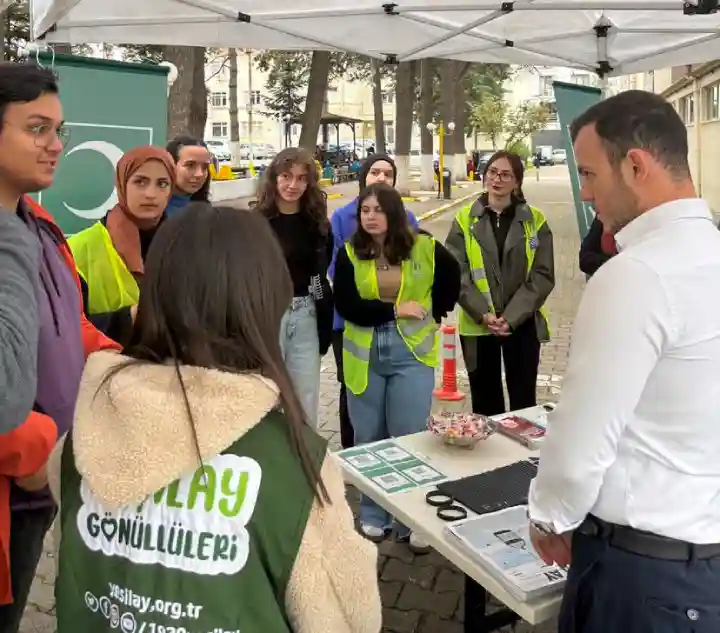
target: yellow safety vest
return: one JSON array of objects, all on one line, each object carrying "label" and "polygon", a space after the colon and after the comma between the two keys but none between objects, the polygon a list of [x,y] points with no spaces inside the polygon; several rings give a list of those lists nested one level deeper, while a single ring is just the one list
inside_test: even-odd
[{"label": "yellow safety vest", "polygon": [[106,228],[100,221],[67,239],[79,274],[88,286],[88,303],[86,309],[90,315],[112,312],[137,304],[139,297],[138,284],[117,252]]},{"label": "yellow safety vest", "polygon": [[[430,236],[418,235],[408,260],[403,261],[401,265],[401,285],[396,305],[409,301],[417,301],[429,314],[424,320],[397,318],[396,323],[399,333],[415,357],[421,362],[432,367],[437,366],[439,349],[437,339],[438,326],[432,316],[432,301],[431,296],[434,277],[434,268],[435,242]],[[372,344],[374,327],[361,327],[346,320],[343,339],[343,369],[345,385],[356,395],[362,394],[367,387],[370,355]],[[379,299],[376,264],[375,260],[360,260],[351,245],[347,242],[344,247],[354,267],[354,278],[361,299]]]},{"label": "yellow safety vest", "polygon": [[[478,217],[471,215],[472,205],[468,205],[459,211],[456,217],[459,226],[463,232],[471,276],[476,287],[486,300],[489,306],[491,313],[495,313],[481,247],[472,233],[472,228]],[[525,249],[527,264],[527,274],[530,274],[534,261],[538,238],[538,232],[546,222],[545,216],[536,208],[529,206],[532,216],[532,220],[522,222],[525,234]],[[484,325],[478,323],[459,306],[458,333],[463,336],[476,336],[489,335],[490,333]],[[546,324],[549,336],[550,330],[546,310],[543,305],[539,311]]]}]

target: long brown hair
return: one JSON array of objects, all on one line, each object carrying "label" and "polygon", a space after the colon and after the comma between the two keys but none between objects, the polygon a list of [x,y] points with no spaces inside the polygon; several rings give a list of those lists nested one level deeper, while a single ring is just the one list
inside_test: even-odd
[{"label": "long brown hair", "polygon": [[357,228],[350,241],[359,259],[375,259],[381,255],[380,249],[371,235],[366,232],[362,226],[361,217],[361,210],[363,202],[371,196],[376,198],[379,206],[387,219],[387,232],[382,252],[391,265],[397,265],[409,258],[415,241],[415,236],[408,219],[401,195],[392,187],[383,183],[375,183],[365,188],[360,194],[357,204]]},{"label": "long brown hair", "polygon": [[303,428],[308,422],[283,360],[278,333],[282,316],[289,306],[293,295],[292,284],[281,249],[266,219],[258,214],[227,207],[213,207],[207,203],[191,203],[187,210],[166,221],[157,233],[147,257],[146,271],[141,283],[141,296],[131,339],[122,353],[134,359],[109,373],[105,381],[124,368],[139,363],[173,363],[182,389],[199,458],[202,463],[193,417],[180,371],[182,364],[236,373],[258,373],[274,381],[280,391],[280,400],[288,423],[291,442],[298,456],[308,482],[321,503],[331,501],[303,438]]},{"label": "long brown hair", "polygon": [[269,218],[278,212],[277,205],[277,190],[278,178],[280,174],[289,172],[293,166],[303,166],[307,171],[307,188],[300,200],[299,205],[300,212],[306,213],[315,220],[321,235],[326,236],[331,228],[327,215],[327,195],[319,185],[316,165],[311,153],[307,149],[290,147],[281,150],[275,157],[265,171],[263,183],[258,194],[258,202],[255,208]]}]

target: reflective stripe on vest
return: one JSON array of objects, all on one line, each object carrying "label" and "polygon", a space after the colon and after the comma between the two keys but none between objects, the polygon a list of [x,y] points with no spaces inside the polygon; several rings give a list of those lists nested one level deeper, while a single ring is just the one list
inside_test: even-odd
[{"label": "reflective stripe on vest", "polygon": [[[464,237],[466,253],[470,267],[471,276],[476,287],[487,302],[491,313],[495,314],[495,308],[493,303],[481,248],[477,240],[472,233],[472,228],[478,218],[471,215],[472,205],[468,205],[459,211],[456,219]],[[525,235],[525,249],[528,277],[533,266],[538,239],[538,231],[547,223],[544,215],[536,208],[529,206],[532,216],[532,220],[522,222]],[[481,336],[490,334],[486,327],[474,321],[459,305],[458,334],[465,336]],[[548,336],[550,332],[549,324],[545,307],[542,306],[539,311],[546,324]]]},{"label": "reflective stripe on vest", "polygon": [[[434,266],[435,242],[430,236],[419,235],[416,240],[409,259],[401,263],[401,285],[396,304],[412,301],[419,303],[429,315],[423,320],[401,318],[396,321],[398,331],[412,353],[420,362],[433,367],[437,364],[439,348],[437,338],[438,326],[432,316],[432,303],[431,296],[434,277]],[[372,345],[374,328],[361,327],[346,321],[343,339],[343,369],[345,385],[356,395],[362,394],[367,387],[370,355]],[[351,245],[347,242],[344,247],[354,268],[354,276],[359,295],[363,299],[379,299],[376,264],[375,260],[362,260],[357,257]]]},{"label": "reflective stripe on vest", "polygon": [[112,312],[137,304],[139,297],[138,284],[117,252],[106,228],[100,221],[69,238],[68,242],[79,274],[88,286],[88,304],[86,308],[90,315]]}]

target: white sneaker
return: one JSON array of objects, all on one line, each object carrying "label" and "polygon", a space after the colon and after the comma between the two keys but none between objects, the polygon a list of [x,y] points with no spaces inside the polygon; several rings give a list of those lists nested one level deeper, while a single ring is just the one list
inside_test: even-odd
[{"label": "white sneaker", "polygon": [[361,523],[359,527],[360,533],[367,539],[374,542],[382,542],[385,538],[386,534],[384,529],[370,524]]},{"label": "white sneaker", "polygon": [[408,546],[411,551],[416,554],[425,554],[430,553],[431,547],[421,536],[414,532],[411,532],[409,536]]}]

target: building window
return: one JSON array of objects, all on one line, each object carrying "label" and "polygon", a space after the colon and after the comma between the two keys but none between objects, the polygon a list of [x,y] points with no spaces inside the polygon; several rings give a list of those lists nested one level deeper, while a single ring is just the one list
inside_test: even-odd
[{"label": "building window", "polygon": [[338,86],[332,83],[329,83],[327,89],[328,92],[332,92],[334,93],[338,91]]},{"label": "building window", "polygon": [[704,96],[704,120],[716,120],[720,118],[720,83],[715,84],[704,88],[703,92]]},{"label": "building window", "polygon": [[260,105],[262,102],[261,92],[258,90],[254,90],[252,91],[245,91],[245,100],[246,104],[251,105]]},{"label": "building window", "polygon": [[211,97],[211,102],[213,107],[227,107],[228,103],[227,94],[226,92],[212,92]]},{"label": "building window", "polygon": [[390,104],[394,103],[394,92],[392,91],[382,91],[381,96],[382,94],[382,103],[385,104]]},{"label": "building window", "polygon": [[213,122],[212,127],[212,136],[218,138],[228,138],[228,122]]},{"label": "building window", "polygon": [[688,95],[679,99],[679,114],[685,125],[690,125],[694,123],[695,115],[695,107],[693,95]]},{"label": "building window", "polygon": [[394,135],[394,128],[393,123],[384,122],[385,140],[386,144],[394,144],[395,140]]},{"label": "building window", "polygon": [[300,134],[300,126],[295,124],[293,126],[292,124],[291,132],[292,136],[299,136]]},{"label": "building window", "polygon": [[[252,127],[252,131],[253,135],[257,135],[263,133],[264,126],[262,121],[253,121]],[[249,125],[247,121],[243,121],[240,125],[240,131],[241,135],[245,137],[249,136]]]},{"label": "building window", "polygon": [[545,97],[552,97],[554,94],[553,83],[555,79],[553,76],[540,76],[540,87],[541,95]]}]

